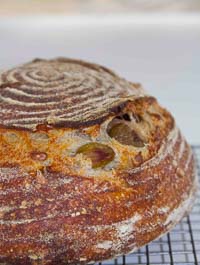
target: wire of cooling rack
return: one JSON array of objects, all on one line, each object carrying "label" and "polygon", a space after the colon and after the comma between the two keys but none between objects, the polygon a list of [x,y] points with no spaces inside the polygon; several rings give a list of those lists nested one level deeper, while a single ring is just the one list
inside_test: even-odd
[{"label": "wire of cooling rack", "polygon": [[[120,257],[116,259],[102,262],[103,263],[97,263],[94,265],[135,265],[133,264],[142,265],[200,265],[200,190],[198,193],[196,202],[190,215],[182,219],[182,220],[171,232],[143,247],[138,250],[138,251],[128,255]],[[196,158],[197,164],[197,170],[200,183],[200,146],[193,146],[193,150]]]}]

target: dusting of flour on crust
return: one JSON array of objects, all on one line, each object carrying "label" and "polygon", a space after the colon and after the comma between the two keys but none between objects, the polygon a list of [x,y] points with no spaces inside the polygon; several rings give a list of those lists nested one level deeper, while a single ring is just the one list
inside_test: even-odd
[{"label": "dusting of flour on crust", "polygon": [[[136,230],[135,225],[142,217],[137,213],[135,213],[134,216],[133,216],[127,220],[122,221],[114,224],[112,226],[116,231],[116,233],[118,240],[110,241],[105,241],[98,243],[95,247],[95,248],[112,249],[114,250],[119,249],[125,244],[123,243],[127,241],[132,238],[133,238],[133,232]],[[94,226],[99,230],[103,230],[112,227],[109,225],[97,225],[99,226]]]},{"label": "dusting of flour on crust", "polygon": [[[176,221],[181,219],[185,212],[189,211],[193,202],[194,198],[194,192],[192,191],[188,197],[187,198],[179,207],[175,209],[170,213],[165,221],[164,225],[168,226],[168,225],[172,223],[174,223],[178,222]],[[198,182],[197,175],[196,175],[194,183],[193,190],[196,189],[197,189],[198,185]]]},{"label": "dusting of flour on crust", "polygon": [[112,246],[113,242],[108,240],[107,241],[103,241],[97,244],[96,247],[99,248],[106,249],[110,249]]}]

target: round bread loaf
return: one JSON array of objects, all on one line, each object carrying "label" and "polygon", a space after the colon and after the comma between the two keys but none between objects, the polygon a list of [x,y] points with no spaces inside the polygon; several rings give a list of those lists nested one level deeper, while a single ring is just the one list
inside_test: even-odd
[{"label": "round bread loaf", "polygon": [[17,265],[42,264],[52,265],[93,263],[133,251],[170,230],[190,210],[194,200],[197,187],[197,181],[192,151],[177,127],[171,114],[159,105],[155,98],[148,95],[139,84],[133,84],[121,78],[110,70],[98,65],[71,59],[60,58],[52,60],[44,60],[38,59],[0,74],[0,263]]}]

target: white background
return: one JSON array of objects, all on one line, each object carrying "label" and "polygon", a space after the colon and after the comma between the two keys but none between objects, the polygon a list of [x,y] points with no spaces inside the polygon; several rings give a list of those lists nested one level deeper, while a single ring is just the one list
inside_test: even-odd
[{"label": "white background", "polygon": [[163,17],[158,15],[139,15],[133,18],[128,16],[124,17],[55,17],[0,18],[0,69],[5,69],[32,59],[36,57],[49,58],[60,56],[79,58],[102,64],[113,69],[121,75],[134,82],[141,82],[147,91],[158,98],[160,102],[172,112],[176,119],[179,126],[190,143],[195,144],[200,144],[200,17],[194,15],[192,16],[177,15]]}]

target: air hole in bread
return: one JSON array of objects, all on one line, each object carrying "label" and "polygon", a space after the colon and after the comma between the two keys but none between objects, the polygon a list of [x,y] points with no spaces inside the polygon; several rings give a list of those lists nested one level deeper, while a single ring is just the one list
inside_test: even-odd
[{"label": "air hole in bread", "polygon": [[141,116],[140,115],[133,112],[126,112],[120,114],[114,118],[113,119],[108,125],[107,128],[107,132],[110,137],[113,138],[123,145],[128,145],[136,147],[144,147],[147,142],[146,136],[145,138],[144,136],[143,127],[143,123],[145,122]]},{"label": "air hole in bread", "polygon": [[102,144],[95,142],[90,142],[92,143],[88,143],[78,148],[76,154],[81,154],[86,157],[86,158],[91,160],[92,164],[92,168],[101,168],[105,166],[113,160],[115,156],[115,153],[112,148],[104,144]]},{"label": "air hole in bread", "polygon": [[128,113],[126,113],[122,115],[123,119],[127,121],[131,121],[131,118]]}]

